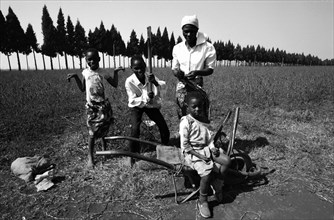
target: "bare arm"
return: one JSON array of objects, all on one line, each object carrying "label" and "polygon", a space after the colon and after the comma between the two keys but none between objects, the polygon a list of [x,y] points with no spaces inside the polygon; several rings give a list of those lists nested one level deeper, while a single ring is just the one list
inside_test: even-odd
[{"label": "bare arm", "polygon": [[206,157],[206,156],[199,153],[192,149],[193,150],[191,150],[187,152],[201,159],[206,162],[210,162],[212,160],[210,158]]},{"label": "bare arm", "polygon": [[115,69],[114,72],[113,77],[112,77],[109,75],[104,76],[104,77],[108,82],[111,85],[116,88],[117,88],[118,84],[118,73],[119,71],[123,71],[126,69],[122,67],[119,67]]},{"label": "bare arm", "polygon": [[80,91],[83,92],[85,92],[85,81],[84,76],[81,81],[79,77],[76,73],[71,73],[67,75],[67,79],[69,83],[72,77],[73,78],[74,78]]},{"label": "bare arm", "polygon": [[195,70],[188,73],[187,76],[188,79],[193,79],[197,76],[207,76],[212,74],[213,73],[213,69],[209,68],[205,68],[207,69],[199,70]]},{"label": "bare arm", "polygon": [[173,69],[173,73],[175,77],[176,77],[180,80],[183,79],[185,74],[184,73],[184,72],[179,69]]},{"label": "bare arm", "polygon": [[149,74],[148,77],[148,81],[155,85],[157,88],[159,85],[159,84],[156,79],[154,75],[155,74]]}]

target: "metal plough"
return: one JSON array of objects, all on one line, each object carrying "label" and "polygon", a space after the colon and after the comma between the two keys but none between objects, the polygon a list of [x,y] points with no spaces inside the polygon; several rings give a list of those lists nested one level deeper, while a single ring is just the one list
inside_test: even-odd
[{"label": "metal plough", "polygon": [[[156,146],[158,159],[144,156],[140,154],[122,150],[97,151],[95,155],[102,156],[110,155],[115,156],[126,156],[150,162],[161,166],[167,169],[170,173],[174,188],[175,202],[178,204],[184,203],[194,196],[199,190],[199,186],[196,190],[194,175],[198,174],[183,163],[183,157],[179,147],[171,146],[165,146],[155,142],[124,136],[112,136],[110,137],[105,137],[106,140],[129,140],[151,145]],[[246,179],[253,178],[263,177],[272,172],[265,168],[258,169],[252,162],[250,157],[245,153],[239,152],[233,153],[236,132],[237,128],[240,108],[239,110],[238,106],[235,110],[234,119],[228,147],[226,154],[231,158],[231,164],[227,171],[227,174],[224,178],[227,183],[236,184],[245,181]],[[188,177],[190,182],[194,189],[195,190],[185,198],[180,200],[177,199],[178,194],[175,179],[180,173]],[[231,115],[232,111],[229,111],[221,125],[214,136],[214,142],[217,142],[221,136],[225,136],[225,133],[221,131]],[[215,157],[212,158],[215,162]],[[222,149],[219,150],[223,153]]]}]

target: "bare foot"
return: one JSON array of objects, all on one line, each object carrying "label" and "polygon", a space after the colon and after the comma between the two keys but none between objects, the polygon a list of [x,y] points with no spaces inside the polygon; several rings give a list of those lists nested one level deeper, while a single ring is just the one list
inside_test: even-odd
[{"label": "bare foot", "polygon": [[94,169],[94,164],[92,160],[88,160],[87,165],[86,164],[87,168],[92,169]]},{"label": "bare foot", "polygon": [[129,157],[126,159],[126,165],[130,167],[131,168],[133,168],[135,161],[133,158]]}]

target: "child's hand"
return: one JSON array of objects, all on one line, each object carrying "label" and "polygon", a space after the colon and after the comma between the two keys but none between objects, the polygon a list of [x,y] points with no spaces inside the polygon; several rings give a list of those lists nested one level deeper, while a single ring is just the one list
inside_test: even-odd
[{"label": "child's hand", "polygon": [[216,148],[212,148],[211,151],[214,156],[218,157],[220,153],[219,149],[215,147]]},{"label": "child's hand", "polygon": [[156,86],[160,86],[159,85],[155,78],[154,74],[150,73],[148,75],[148,81]]},{"label": "child's hand", "polygon": [[176,76],[179,80],[184,78],[185,75],[183,71],[179,70],[178,70],[176,74]]},{"label": "child's hand", "polygon": [[150,83],[154,83],[155,81],[155,79],[154,74],[150,73],[148,75],[148,80]]},{"label": "child's hand", "polygon": [[154,91],[153,93],[152,91],[148,93],[148,97],[151,99],[153,99],[154,95]]},{"label": "child's hand", "polygon": [[197,75],[196,72],[197,71],[190,71],[187,75],[186,77],[190,80],[195,79]]},{"label": "child's hand", "polygon": [[201,155],[201,159],[207,163],[211,161],[211,159],[203,155]]},{"label": "child's hand", "polygon": [[67,75],[67,79],[69,83],[70,81],[70,79],[77,76],[77,74],[75,73],[71,73]]}]

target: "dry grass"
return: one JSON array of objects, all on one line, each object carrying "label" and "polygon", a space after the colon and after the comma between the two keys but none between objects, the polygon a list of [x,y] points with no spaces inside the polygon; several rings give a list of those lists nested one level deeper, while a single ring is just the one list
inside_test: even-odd
[{"label": "dry grass", "polygon": [[[10,218],[17,219],[24,217],[28,219],[63,218],[100,218],[105,213],[131,213],[149,219],[173,219],[175,206],[172,197],[158,200],[155,196],[173,192],[169,175],[165,170],[143,171],[137,168],[130,169],[124,165],[124,158],[113,158],[103,162],[101,157],[95,170],[84,169],[87,149],[87,133],[85,125],[84,94],[79,92],[73,82],[69,84],[66,80],[66,71],[34,71],[29,72],[1,72],[2,78],[0,82],[0,118],[0,186],[1,190],[0,209],[0,216],[4,219]],[[270,67],[256,68],[248,67],[230,68],[217,68],[213,76],[206,77],[205,86],[212,101],[212,114],[213,124],[217,126],[223,119],[223,114],[237,106],[241,107],[236,147],[249,153],[257,165],[277,169],[269,178],[269,184],[256,189],[260,192],[278,195],[294,188],[287,188],[287,184],[302,180],[305,187],[323,199],[333,203],[333,189],[334,157],[333,149],[334,145],[334,81],[333,68],[325,67]],[[9,165],[16,157],[31,156],[36,154],[50,156],[57,165],[58,179],[57,187],[44,193],[27,194],[25,184],[10,174]],[[129,135],[129,120],[127,116],[127,101],[124,85],[125,78],[131,73],[128,71],[120,77],[119,89],[108,87],[106,92],[111,101],[117,120],[110,130],[110,135]],[[177,132],[178,124],[174,109],[174,96],[175,80],[168,69],[156,70],[158,77],[168,82],[167,93],[162,111],[173,134]],[[109,148],[126,149],[126,141],[109,142]],[[152,137],[146,130],[143,135],[146,139],[156,136],[154,129]],[[229,126],[225,131],[229,134]]]}]

